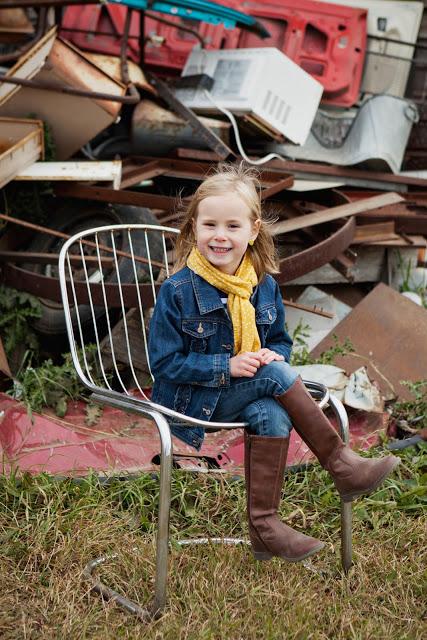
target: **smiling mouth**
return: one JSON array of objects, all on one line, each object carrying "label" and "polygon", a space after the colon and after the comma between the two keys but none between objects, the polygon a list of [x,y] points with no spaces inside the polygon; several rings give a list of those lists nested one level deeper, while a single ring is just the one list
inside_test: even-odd
[{"label": "smiling mouth", "polygon": [[227,248],[219,247],[209,246],[210,250],[214,252],[214,253],[223,254],[227,253],[227,252],[231,251],[231,248]]}]

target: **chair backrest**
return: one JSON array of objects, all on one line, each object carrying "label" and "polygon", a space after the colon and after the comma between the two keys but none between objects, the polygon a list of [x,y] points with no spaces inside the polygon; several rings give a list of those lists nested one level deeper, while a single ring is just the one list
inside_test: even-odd
[{"label": "chair backrest", "polygon": [[135,388],[146,398],[144,390],[151,375],[147,344],[147,329],[157,292],[163,280],[170,275],[173,261],[173,241],[179,231],[173,228],[143,224],[103,226],[77,233],[63,245],[59,260],[59,276],[68,336],[73,362],[79,377],[85,386],[94,392],[118,389],[129,396]]}]

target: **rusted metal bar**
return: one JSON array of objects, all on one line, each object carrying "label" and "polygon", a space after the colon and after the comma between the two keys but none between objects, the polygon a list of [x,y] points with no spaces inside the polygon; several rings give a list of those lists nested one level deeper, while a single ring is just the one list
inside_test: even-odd
[{"label": "rusted metal bar", "polygon": [[131,83],[128,88],[131,95],[125,96],[121,96],[100,92],[92,92],[65,86],[58,86],[45,81],[24,79],[13,76],[8,76],[5,74],[0,74],[0,83],[22,86],[33,89],[43,90],[77,96],[91,99],[106,100],[123,104],[135,104],[139,102],[140,98],[138,91]]},{"label": "rusted metal bar", "polygon": [[416,178],[411,176],[404,176],[387,173],[356,169],[346,167],[326,165],[318,163],[301,162],[282,160],[272,160],[265,164],[268,169],[274,169],[286,171],[293,173],[304,172],[304,173],[330,176],[335,177],[351,177],[368,181],[379,181],[387,183],[407,185],[427,189],[427,179]]},{"label": "rusted metal bar", "polygon": [[121,79],[124,84],[127,85],[129,84],[129,76],[127,56],[128,42],[131,20],[133,12],[131,8],[128,8],[126,14],[125,22],[122,36],[121,40],[120,55],[120,63]]},{"label": "rusted metal bar", "polygon": [[277,277],[279,284],[284,284],[293,280],[331,261],[348,247],[353,239],[355,227],[355,220],[352,216],[347,222],[334,233],[324,240],[316,245],[291,256],[283,259],[279,262],[280,273]]},{"label": "rusted metal bar", "polygon": [[292,231],[346,217],[355,215],[360,212],[370,210],[405,201],[401,196],[394,192],[390,192],[384,194],[334,207],[289,220],[278,222],[271,227],[272,236]]},{"label": "rusted metal bar", "polygon": [[125,189],[141,182],[163,174],[168,170],[161,166],[159,161],[153,160],[153,161],[140,165],[124,165],[122,172],[122,178],[120,186],[121,189]]},{"label": "rusted metal bar", "polygon": [[[6,262],[3,268],[3,281],[9,286],[21,291],[25,291],[37,296],[57,302],[62,302],[60,288],[58,279],[29,271]],[[104,285],[109,308],[115,308],[121,307],[120,290],[116,283],[106,283]],[[122,283],[121,287],[126,308],[133,308],[138,306],[138,294],[135,285]],[[86,304],[90,302],[86,283],[82,281],[74,281],[75,289],[78,303]],[[151,284],[142,284],[138,287],[143,305],[149,307],[154,305]],[[104,306],[103,289],[101,283],[91,283],[91,295],[94,305]]]},{"label": "rusted metal bar", "polygon": [[293,176],[287,176],[263,190],[261,193],[261,200],[263,201],[271,197],[292,186],[294,181]]},{"label": "rusted metal bar", "polygon": [[283,303],[288,307],[290,307],[305,311],[328,318],[333,319],[335,314],[324,311],[321,307],[320,309],[315,306],[313,307],[298,303],[287,299],[283,299]]},{"label": "rusted metal bar", "polygon": [[[14,251],[0,250],[0,262],[26,263],[47,264],[58,264],[59,254],[55,253],[45,253],[21,251]],[[82,264],[82,257],[79,255],[70,255],[69,258],[72,265],[81,266]],[[113,258],[100,257],[102,266],[109,268],[113,267],[114,262]],[[97,256],[90,256],[86,255],[85,260],[89,267],[92,263],[95,265],[99,265],[99,261]]]},{"label": "rusted metal bar", "polygon": [[[0,219],[34,230],[38,232],[43,233],[68,240],[71,236],[62,232],[38,225],[22,220],[14,218],[5,214],[0,214]],[[119,256],[131,259],[144,264],[148,264],[150,260],[139,256],[133,256],[126,252],[117,249],[115,253]],[[99,247],[99,249],[108,253],[114,253],[113,249],[105,245],[101,244],[96,245],[96,243],[86,240],[81,240],[83,245],[95,248]],[[163,267],[163,263],[161,263],[151,260],[152,264],[161,268]]]},{"label": "rusted metal bar", "polygon": [[89,186],[78,183],[72,185],[67,182],[62,183],[58,183],[53,186],[54,193],[58,196],[69,197],[80,199],[88,199],[105,202],[145,207],[167,211],[173,211],[176,206],[176,198],[162,195],[132,191],[116,190],[105,187]]},{"label": "rusted metal bar", "polygon": [[[163,169],[162,174],[175,177],[182,177],[190,179],[203,180],[211,169],[217,167],[217,160],[202,158],[200,160],[177,158],[157,158],[150,156],[133,156],[132,158],[124,162],[123,169],[124,176],[126,173],[126,167],[138,168],[138,161],[142,169],[149,163],[153,163],[153,168],[158,165],[160,174],[160,170]],[[260,171],[260,181],[266,188],[278,185],[282,180],[292,186],[293,177],[292,174],[285,171],[280,172],[262,168]],[[190,150],[196,154],[200,153],[196,150]],[[206,152],[199,152],[205,154]]]},{"label": "rusted metal bar", "polygon": [[215,153],[222,159],[235,156],[231,149],[214,133],[207,127],[206,128],[194,112],[183,104],[174,94],[169,88],[166,83],[150,72],[148,79],[150,83],[156,90],[161,98],[163,98],[168,105],[175,113],[188,122],[191,127],[194,131],[196,135],[200,136]]}]

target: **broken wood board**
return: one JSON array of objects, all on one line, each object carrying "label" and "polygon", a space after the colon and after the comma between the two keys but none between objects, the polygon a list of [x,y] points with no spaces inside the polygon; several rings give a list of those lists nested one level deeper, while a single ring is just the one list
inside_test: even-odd
[{"label": "broken wood board", "polygon": [[[356,352],[344,356],[336,355],[333,362],[349,374],[363,366],[367,367],[369,379],[377,383],[386,400],[396,397],[405,400],[412,400],[413,396],[408,388],[402,384],[402,380],[414,382],[426,378],[427,368],[427,310],[421,307],[381,282],[334,328],[333,332],[341,345],[348,338]],[[310,352],[315,358],[334,345],[334,339],[331,334],[326,337]]]},{"label": "broken wood board", "polygon": [[42,159],[44,155],[44,147],[43,124],[40,120],[11,118],[0,118],[0,188],[15,178],[20,171],[31,165],[37,160]]},{"label": "broken wood board", "polygon": [[404,199],[398,193],[390,192],[381,195],[348,203],[287,220],[281,221],[271,226],[271,231],[272,235],[276,235],[309,227],[326,222],[358,214],[363,211],[368,211],[389,205],[404,201]]},{"label": "broken wood board", "polygon": [[19,172],[15,177],[16,180],[45,181],[79,181],[102,182],[112,182],[115,190],[120,188],[122,169],[122,164],[121,160],[115,160],[111,161],[78,161],[56,162],[37,162]]}]

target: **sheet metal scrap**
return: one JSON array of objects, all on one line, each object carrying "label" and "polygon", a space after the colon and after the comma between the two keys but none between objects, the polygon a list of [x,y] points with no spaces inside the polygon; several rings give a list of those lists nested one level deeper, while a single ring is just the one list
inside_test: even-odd
[{"label": "sheet metal scrap", "polygon": [[[33,422],[28,415],[25,406],[5,394],[0,393],[0,452],[4,473],[16,472],[36,474],[43,472],[62,477],[81,477],[93,472],[100,476],[126,476],[159,471],[160,448],[157,430],[153,422],[109,407],[104,407],[102,414],[95,425],[89,427],[85,421],[86,416],[83,402],[71,403],[64,419],[60,419],[49,412],[42,414],[33,413]],[[173,437],[174,463],[176,467],[193,471],[227,473],[243,476],[244,447],[242,430],[222,430],[206,434],[204,444],[199,452]],[[378,443],[378,432],[383,430],[386,425],[387,414],[381,415],[358,412],[350,417],[352,447],[367,448]],[[313,455],[296,433],[292,431],[287,465],[294,468],[314,461]]]},{"label": "sheet metal scrap", "polygon": [[[356,351],[345,356],[337,355],[334,359],[334,364],[345,369],[347,375],[365,365],[368,371],[369,378],[377,384],[386,399],[398,398],[408,400],[413,399],[411,392],[401,381],[417,381],[426,378],[427,346],[427,310],[419,306],[384,284],[380,283],[334,328],[334,333],[341,344],[348,338]],[[327,336],[311,352],[311,356],[318,357],[323,352],[333,346],[334,340],[332,336]]]}]

